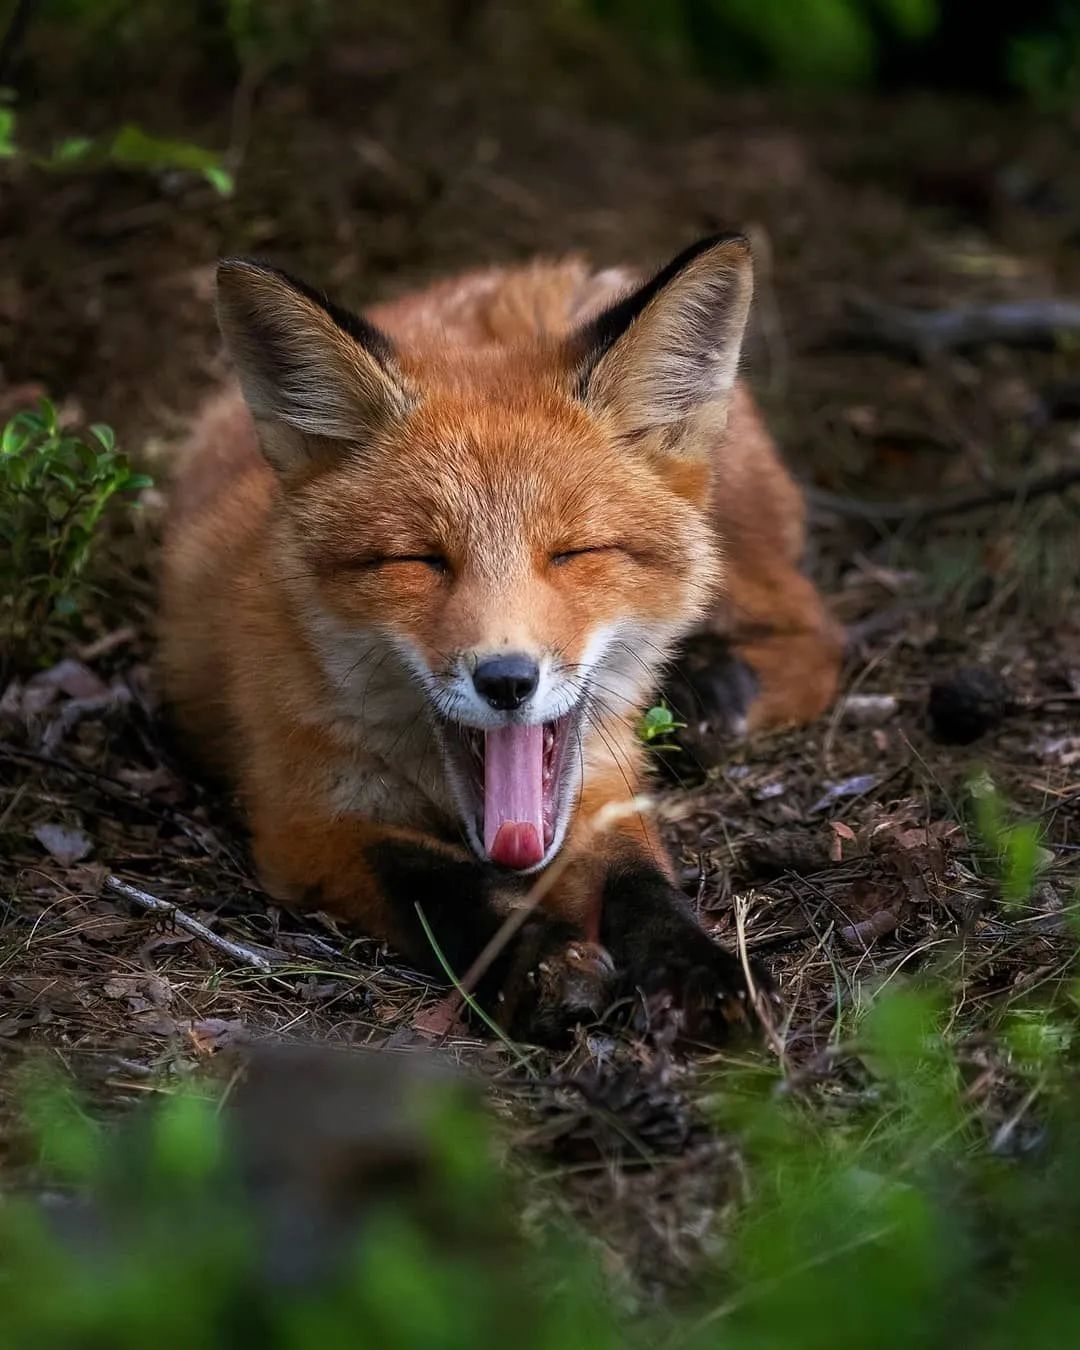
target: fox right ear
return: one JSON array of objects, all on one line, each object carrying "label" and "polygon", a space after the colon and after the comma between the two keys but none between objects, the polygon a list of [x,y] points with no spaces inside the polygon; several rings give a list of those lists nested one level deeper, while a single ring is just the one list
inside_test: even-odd
[{"label": "fox right ear", "polygon": [[387,421],[405,414],[415,401],[397,367],[391,340],[371,324],[333,304],[301,282],[267,265],[243,259],[226,259],[219,264],[217,275],[217,318],[247,402],[258,427],[263,451],[274,466],[286,473],[338,449],[343,441],[361,446]]},{"label": "fox right ear", "polygon": [[570,340],[578,391],[588,405],[609,417],[618,432],[630,442],[643,444],[663,460],[706,461],[724,427],[735,382],[742,338],[751,301],[752,267],[748,242],[739,235],[708,237],[684,251],[651,280],[591,320]]}]

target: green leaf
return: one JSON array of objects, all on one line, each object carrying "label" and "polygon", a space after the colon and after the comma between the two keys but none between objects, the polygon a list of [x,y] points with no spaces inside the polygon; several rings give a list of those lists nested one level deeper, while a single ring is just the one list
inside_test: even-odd
[{"label": "green leaf", "polygon": [[232,180],[222,166],[217,153],[190,142],[154,137],[135,124],[127,124],[116,133],[107,152],[112,162],[127,167],[154,169],[180,169],[201,173],[220,191],[231,190]]},{"label": "green leaf", "polygon": [[90,426],[89,431],[101,444],[106,451],[110,452],[114,451],[116,447],[115,434],[112,428],[106,424],[96,423]]},{"label": "green leaf", "polygon": [[11,158],[18,154],[18,147],[15,141],[16,113],[12,108],[0,106],[0,158]]},{"label": "green leaf", "polygon": [[81,136],[74,136],[63,139],[55,145],[49,159],[49,163],[56,166],[67,165],[82,162],[90,157],[97,144],[92,138]]},{"label": "green leaf", "polygon": [[231,173],[218,165],[211,165],[203,169],[204,176],[222,197],[232,196],[235,186],[235,180]]},{"label": "green leaf", "polygon": [[33,433],[21,423],[19,418],[13,418],[5,426],[0,443],[0,455],[7,456],[19,455],[30,441]]}]

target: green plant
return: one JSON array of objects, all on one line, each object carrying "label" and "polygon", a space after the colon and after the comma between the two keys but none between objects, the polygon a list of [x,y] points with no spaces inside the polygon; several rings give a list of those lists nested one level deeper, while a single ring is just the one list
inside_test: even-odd
[{"label": "green plant", "polygon": [[[23,1093],[41,1175],[67,1195],[67,1207],[9,1198],[0,1203],[0,1350],[139,1349],[151,1343],[163,1350],[325,1350],[325,1346],[372,1345],[394,1350],[494,1350],[512,1340],[524,1350],[617,1350],[615,1323],[594,1285],[595,1270],[562,1242],[526,1251],[508,1231],[508,1183],[495,1169],[481,1121],[452,1085],[418,1087],[413,1106],[426,1143],[416,1174],[392,1151],[363,1163],[363,1128],[326,1177],[301,1165],[284,1179],[249,1168],[250,1141],[216,1103],[185,1089],[108,1132],[95,1125],[72,1090],[53,1076],[37,1074]],[[334,1235],[315,1271],[299,1272],[324,1223]],[[557,1305],[545,1298],[542,1275],[559,1280]],[[352,1224],[339,1230],[335,1215],[349,1212]],[[410,1137],[402,1118],[400,1141]]]},{"label": "green plant", "polygon": [[[32,1079],[22,1095],[50,1205],[9,1197],[0,1204],[0,1350],[135,1350],[151,1341],[162,1349],[323,1350],[325,1346],[368,1344],[396,1350],[499,1350],[511,1337],[520,1350],[629,1350],[659,1345],[675,1350],[951,1350],[960,1344],[1010,1350],[1017,1344],[1048,1350],[1070,1343],[1080,1308],[1073,1268],[1080,1227],[1080,1132],[1070,1026],[1061,1016],[1029,1008],[1004,1039],[1015,1073],[1009,1132],[1027,1111],[1037,1114],[1041,1144],[1025,1153],[989,1144],[955,1050],[956,1028],[930,993],[909,987],[878,995],[854,1028],[843,1103],[834,1084],[801,1092],[765,1063],[728,1065],[714,1081],[709,1110],[744,1149],[749,1197],[732,1228],[724,1257],[681,1293],[676,1308],[625,1318],[604,1290],[597,1260],[573,1233],[539,1232],[528,1242],[506,1231],[512,1188],[493,1163],[483,1121],[447,1085],[436,1090],[421,1113],[427,1161],[419,1172],[357,1170],[367,1196],[329,1250],[330,1265],[315,1278],[284,1279],[265,1264],[275,1239],[305,1251],[324,1211],[304,1201],[321,1172],[303,1169],[275,1189],[275,1175],[250,1164],[243,1134],[233,1132],[229,1111],[187,1089],[120,1127],[96,1124],[71,1090],[53,1077]],[[343,1171],[334,1193],[342,1196],[353,1183]],[[1034,1111],[1027,1081],[1042,1093]]]},{"label": "green plant", "polygon": [[153,172],[180,170],[200,174],[223,196],[229,196],[235,187],[233,177],[224,166],[220,155],[192,142],[155,137],[133,124],[126,124],[113,134],[100,137],[73,136],[59,141],[48,155],[28,155],[20,148],[15,135],[16,115],[14,108],[0,104],[0,159],[13,159],[21,156],[37,167],[49,171],[61,171],[79,168],[100,168],[108,166]]},{"label": "green plant", "polygon": [[14,108],[10,104],[10,91],[0,88],[0,160],[14,158],[18,153],[18,148],[15,137],[16,115]]},{"label": "green plant", "polygon": [[111,428],[100,424],[90,427],[85,438],[62,429],[54,405],[45,399],[37,409],[19,412],[8,421],[0,438],[0,630],[5,636],[4,651],[27,660],[48,658],[85,601],[88,592],[87,569],[100,542],[102,518],[110,507],[151,482],[148,476],[133,472],[126,457],[117,450]]},{"label": "green plant", "polygon": [[958,1345],[1049,1350],[1071,1343],[1080,1309],[1074,1266],[1080,1227],[1080,1115],[1073,1053],[1075,1012],[1027,1007],[1006,1023],[994,1093],[1011,1095],[1007,1118],[990,1139],[957,1049],[960,1030],[934,993],[909,986],[878,992],[853,1027],[843,1077],[799,1088],[774,1065],[732,1060],[714,1078],[704,1105],[745,1153],[748,1195],[721,1256],[682,1291],[674,1308],[625,1318],[605,1291],[597,1259],[574,1234],[537,1231],[529,1242],[505,1229],[513,1188],[492,1161],[485,1124],[449,1084],[429,1087],[421,1121],[427,1159],[421,1170],[353,1167],[366,1197],[329,1250],[333,1260],[318,1278],[296,1281],[267,1273],[267,1241],[303,1251],[317,1230],[321,1200],[311,1209],[306,1188],[331,1175],[333,1196],[346,1196],[354,1172],[302,1168],[275,1190],[275,1173],[251,1162],[244,1134],[232,1131],[230,1109],[183,1090],[118,1128],[95,1123],[72,1091],[53,1077],[33,1078],[22,1095],[42,1177],[54,1198],[48,1206],[8,1197],[0,1205],[0,1350],[135,1350],[151,1341],[162,1349],[323,1350],[325,1346],[368,1344],[396,1350],[498,1350],[511,1338],[519,1350],[631,1350],[659,1345],[675,1350],[949,1350]]},{"label": "green plant", "polygon": [[1042,834],[1036,822],[1010,822],[1005,802],[988,776],[983,773],[970,781],[969,790],[978,837],[991,865],[999,874],[1003,901],[1009,906],[1021,905],[1029,898],[1039,873],[1053,857],[1041,845]]},{"label": "green plant", "polygon": [[679,730],[683,729],[686,724],[676,719],[672,711],[664,702],[647,709],[640,719],[637,730],[638,738],[651,750],[662,753],[678,752],[679,747],[671,742],[670,738]]},{"label": "green plant", "polygon": [[158,172],[171,169],[200,174],[223,196],[229,196],[235,187],[233,177],[226,169],[219,154],[191,142],[152,136],[135,124],[126,124],[113,134],[99,138],[69,137],[58,143],[50,155],[34,160],[39,166],[51,170],[62,170],[80,167],[98,168],[110,165],[122,168]]}]

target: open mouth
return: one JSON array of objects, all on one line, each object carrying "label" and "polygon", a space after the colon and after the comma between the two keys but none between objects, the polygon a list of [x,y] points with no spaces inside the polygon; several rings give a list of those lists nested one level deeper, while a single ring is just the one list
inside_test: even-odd
[{"label": "open mouth", "polygon": [[456,743],[458,766],[476,825],[476,837],[488,859],[512,870],[527,870],[539,865],[554,843],[560,825],[565,819],[570,776],[567,770],[567,748],[578,718],[572,712],[552,721],[529,725],[513,724],[486,730],[454,725],[447,727]]}]

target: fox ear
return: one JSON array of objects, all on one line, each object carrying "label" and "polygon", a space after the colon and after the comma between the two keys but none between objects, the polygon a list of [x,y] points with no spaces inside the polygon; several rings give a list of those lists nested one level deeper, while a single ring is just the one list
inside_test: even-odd
[{"label": "fox ear", "polygon": [[633,441],[649,441],[656,452],[685,459],[703,458],[726,422],[752,291],[752,266],[748,242],[740,235],[707,238],[684,251],[650,281],[594,318],[572,338],[579,390],[588,405],[613,417],[619,434]]},{"label": "fox ear", "polygon": [[267,265],[244,259],[226,259],[217,266],[217,316],[249,407],[257,423],[263,451],[274,466],[286,473],[340,448],[340,442],[362,443],[388,421],[405,414],[414,400],[397,368],[391,339],[363,319],[335,305],[303,283]]}]

